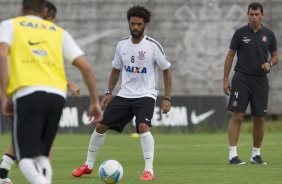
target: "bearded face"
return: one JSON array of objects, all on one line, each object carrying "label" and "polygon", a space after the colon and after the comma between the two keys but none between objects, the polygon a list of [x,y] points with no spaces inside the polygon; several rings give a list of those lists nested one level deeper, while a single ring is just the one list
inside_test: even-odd
[{"label": "bearded face", "polygon": [[129,22],[129,26],[130,32],[132,36],[134,39],[138,39],[142,37],[143,36],[146,25],[146,23],[145,23],[143,18],[135,17],[131,17]]}]

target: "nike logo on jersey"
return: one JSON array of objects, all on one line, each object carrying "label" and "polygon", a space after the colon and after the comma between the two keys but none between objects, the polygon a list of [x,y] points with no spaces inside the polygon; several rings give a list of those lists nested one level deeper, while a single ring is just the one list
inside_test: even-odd
[{"label": "nike logo on jersey", "polygon": [[206,112],[199,115],[196,115],[196,111],[194,110],[192,111],[191,116],[191,122],[194,124],[198,124],[206,119],[210,116],[215,113],[215,109],[213,109],[211,110]]},{"label": "nike logo on jersey", "polygon": [[45,41],[35,42],[29,41],[28,44],[32,46],[41,44],[47,42]]}]

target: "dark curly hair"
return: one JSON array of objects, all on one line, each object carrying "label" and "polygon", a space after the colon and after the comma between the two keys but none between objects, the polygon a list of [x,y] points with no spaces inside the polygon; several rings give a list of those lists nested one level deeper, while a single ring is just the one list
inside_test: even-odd
[{"label": "dark curly hair", "polygon": [[127,14],[127,19],[129,22],[131,17],[136,17],[143,18],[143,19],[145,23],[149,23],[150,21],[151,16],[151,12],[146,8],[142,6],[138,5],[134,6],[128,9]]}]

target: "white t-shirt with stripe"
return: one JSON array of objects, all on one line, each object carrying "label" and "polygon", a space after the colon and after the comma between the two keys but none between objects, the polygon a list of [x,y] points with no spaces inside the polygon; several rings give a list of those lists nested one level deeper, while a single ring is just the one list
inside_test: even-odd
[{"label": "white t-shirt with stripe", "polygon": [[127,37],[120,40],[117,45],[116,48],[115,56],[112,62],[114,68],[122,71],[122,77],[121,88],[118,92],[117,96],[128,98],[153,97],[152,98],[156,99],[158,94],[158,70],[164,70],[168,69],[172,64],[167,60],[162,47],[156,40],[145,35],[141,42],[137,44],[132,44],[131,37]]}]

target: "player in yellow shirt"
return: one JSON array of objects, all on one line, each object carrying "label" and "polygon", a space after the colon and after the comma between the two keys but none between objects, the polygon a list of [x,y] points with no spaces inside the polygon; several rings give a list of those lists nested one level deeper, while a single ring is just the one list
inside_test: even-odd
[{"label": "player in yellow shirt", "polygon": [[[95,77],[91,70],[90,66],[86,61],[81,50],[77,46],[70,35],[65,31],[55,24],[49,23],[41,19],[42,18],[45,0],[23,0],[23,10],[24,16],[4,21],[1,25],[0,30],[0,36],[1,84],[3,114],[9,116],[13,115],[13,140],[16,156],[20,169],[30,183],[51,183],[52,179],[52,169],[49,161],[47,157],[54,139],[65,100],[67,83],[64,70],[63,56],[80,70],[90,93],[91,100],[89,112],[98,122],[102,115],[98,97],[96,90]],[[10,74],[8,77],[7,60],[8,53],[10,56]],[[0,166],[9,167],[5,159],[3,159]],[[41,168],[46,171],[45,174],[37,172],[36,167]],[[3,183],[11,183],[10,181],[0,180]],[[72,47],[65,48],[65,42]],[[32,113],[32,117],[23,115]],[[33,41],[38,39],[44,41]],[[47,116],[41,115],[45,113]],[[13,103],[10,99],[13,98]],[[23,136],[28,134],[30,136]]]},{"label": "player in yellow shirt", "polygon": [[[12,143],[10,143],[7,149],[5,154],[3,155],[0,164],[0,184],[12,184],[12,182],[8,177],[8,173],[14,163],[15,158]],[[45,6],[47,8],[47,12],[45,16],[44,15],[44,19],[49,21],[54,22],[56,17],[57,12],[57,8],[56,7],[52,2],[48,1],[46,1]],[[74,83],[68,80],[67,86],[73,97],[74,96],[78,96],[80,93],[80,88]],[[5,165],[5,167],[3,166],[1,165]]]}]

